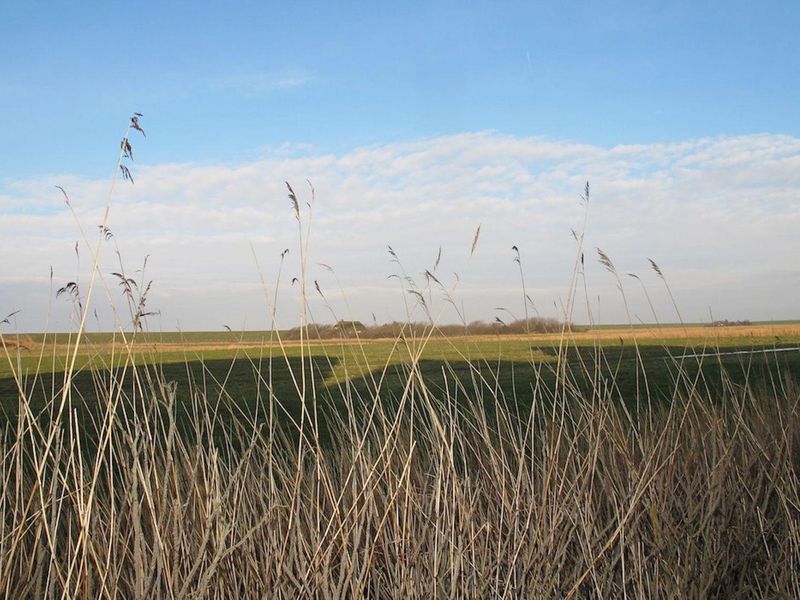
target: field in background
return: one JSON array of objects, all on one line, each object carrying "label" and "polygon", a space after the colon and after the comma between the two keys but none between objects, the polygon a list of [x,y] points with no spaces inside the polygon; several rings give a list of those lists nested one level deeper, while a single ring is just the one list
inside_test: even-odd
[{"label": "field in background", "polygon": [[[736,326],[682,325],[611,325],[568,331],[562,338],[572,346],[589,347],[596,345],[608,347],[633,343],[646,347],[672,348],[674,353],[685,347],[693,352],[736,351],[770,348],[787,348],[800,345],[800,322],[774,322]],[[279,351],[291,357],[300,356],[300,341],[293,339],[280,339],[283,332],[256,331],[238,332],[211,332],[138,333],[131,337],[130,348],[142,361],[165,364],[212,360],[247,358],[257,360]],[[436,359],[471,358],[489,360],[540,360],[545,362],[552,358],[552,349],[561,346],[561,333],[521,335],[440,336],[435,333],[425,343],[423,358]],[[9,377],[14,366],[21,368],[22,373],[61,371],[73,340],[71,334],[4,334],[3,339],[11,360],[0,361],[0,379]],[[373,368],[391,362],[400,362],[409,358],[395,338],[365,339],[354,336],[338,339],[314,340],[312,327],[311,338],[305,343],[313,355],[341,358],[349,354]],[[79,367],[103,368],[123,359],[129,351],[120,333],[86,333],[79,351]]]},{"label": "field in background", "polygon": [[[772,372],[787,373],[800,379],[800,321],[719,327],[698,325],[608,326],[558,334],[444,337],[434,330],[426,336],[402,336],[392,339],[313,339],[303,342],[280,339],[281,332],[242,332],[137,333],[125,346],[121,334],[87,333],[78,349],[73,386],[82,399],[78,411],[91,415],[105,404],[97,398],[98,382],[106,380],[110,372],[130,383],[133,365],[154,367],[162,380],[176,384],[178,405],[185,406],[195,393],[234,404],[257,419],[264,419],[263,398],[274,397],[282,403],[284,417],[297,420],[301,414],[301,392],[295,372],[306,372],[315,395],[336,406],[343,387],[359,396],[369,396],[376,385],[385,399],[403,395],[412,363],[434,396],[449,395],[448,382],[471,388],[481,379],[488,395],[501,396],[523,411],[531,408],[533,385],[555,387],[559,360],[573,376],[572,385],[589,394],[601,367],[614,382],[614,395],[634,408],[646,400],[648,406],[671,399],[678,375],[701,375],[709,393],[718,394],[727,386],[767,380]],[[64,385],[63,368],[71,357],[72,339],[68,334],[4,336],[9,360],[0,361],[0,415],[13,420],[17,412],[18,378],[32,407],[44,406]]]}]

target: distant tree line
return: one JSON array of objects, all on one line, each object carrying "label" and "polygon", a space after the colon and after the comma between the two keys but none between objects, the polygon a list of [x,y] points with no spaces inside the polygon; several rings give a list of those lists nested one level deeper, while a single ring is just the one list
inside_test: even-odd
[{"label": "distant tree line", "polygon": [[737,320],[733,321],[727,320],[716,320],[711,323],[711,326],[715,327],[734,326],[747,326],[752,323],[748,320]]},{"label": "distant tree line", "polygon": [[[310,338],[321,339],[360,338],[364,339],[393,338],[401,334],[410,335],[423,335],[430,331],[431,325],[423,322],[401,322],[397,321],[378,325],[367,326],[362,321],[340,321],[334,324],[316,324],[308,326],[308,334]],[[434,335],[450,337],[472,335],[517,335],[529,333],[560,333],[564,323],[554,318],[535,317],[527,319],[521,319],[506,323],[499,320],[488,322],[477,320],[465,325],[452,324],[436,326]],[[283,333],[284,339],[299,339],[301,328],[297,327]],[[572,331],[578,328],[570,324]]]}]

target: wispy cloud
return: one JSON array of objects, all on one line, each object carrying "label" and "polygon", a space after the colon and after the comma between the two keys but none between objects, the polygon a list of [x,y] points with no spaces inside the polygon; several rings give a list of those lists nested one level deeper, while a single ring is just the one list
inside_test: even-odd
[{"label": "wispy cloud", "polygon": [[[675,319],[668,301],[660,295],[660,283],[648,269],[646,257],[656,258],[670,280],[687,319],[707,320],[710,308],[717,317],[761,319],[797,317],[796,299],[800,296],[800,240],[800,139],[778,134],[691,140],[678,143],[605,147],[555,140],[479,132],[359,148],[343,154],[286,156],[278,151],[256,161],[233,165],[164,164],[138,167],[135,184],[118,190],[110,224],[124,260],[132,270],[150,253],[150,274],[155,280],[152,304],[162,309],[164,327],[210,328],[244,319],[252,327],[267,325],[264,296],[249,246],[252,242],[269,285],[273,284],[281,250],[291,248],[284,283],[297,273],[296,233],[283,182],[288,179],[307,200],[304,179],[312,180],[317,191],[310,262],[331,264],[345,289],[347,307],[334,276],[314,265],[309,277],[319,280],[339,315],[369,320],[372,311],[381,319],[404,318],[402,295],[395,280],[385,279],[397,267],[387,259],[386,244],[393,245],[408,272],[423,282],[422,273],[433,266],[440,245],[444,250],[439,272],[447,283],[460,276],[459,294],[470,318],[492,319],[494,307],[504,306],[521,313],[522,300],[510,246],[519,246],[531,293],[543,314],[557,315],[576,253],[569,229],[580,225],[583,210],[578,197],[587,178],[593,184],[586,252],[590,303],[605,322],[624,319],[621,301],[610,278],[595,261],[594,246],[607,251],[622,272],[638,272],[652,291],[662,320]],[[5,264],[0,276],[0,309],[27,308],[18,316],[27,329],[40,327],[47,308],[49,265],[54,265],[57,278],[74,279],[77,266],[73,249],[79,228],[51,185],[65,183],[84,229],[92,232],[99,221],[108,182],[71,178],[12,181],[0,189],[0,250]],[[286,285],[281,300],[282,324],[292,323],[296,290]],[[640,289],[632,285],[628,292],[635,313],[647,320],[650,314]],[[481,237],[475,257],[468,258],[472,235],[481,223]],[[332,318],[316,299],[311,307],[321,321]],[[103,270],[117,270],[111,252]]]},{"label": "wispy cloud", "polygon": [[279,71],[264,71],[256,69],[238,69],[211,78],[206,82],[209,88],[219,91],[230,91],[247,96],[259,96],[280,91],[307,86],[315,80],[312,74],[304,70],[294,69]]}]

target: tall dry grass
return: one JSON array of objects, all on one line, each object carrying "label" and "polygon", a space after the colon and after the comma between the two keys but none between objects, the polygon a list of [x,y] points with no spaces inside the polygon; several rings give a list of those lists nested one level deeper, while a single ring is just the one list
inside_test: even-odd
[{"label": "tall dry grass", "polygon": [[336,436],[321,444],[310,411],[299,444],[286,422],[254,421],[232,408],[213,406],[196,393],[187,432],[178,424],[175,386],[137,376],[142,396],[104,395],[108,408],[97,422],[79,421],[74,410],[58,411],[54,401],[46,419],[30,413],[21,399],[18,421],[4,430],[0,468],[0,588],[5,598],[276,598],[699,597],[800,597],[800,513],[800,390],[789,378],[761,390],[731,387],[722,401],[710,401],[698,381],[679,379],[669,405],[640,418],[628,412],[608,385],[591,393],[555,397],[542,388],[529,416],[520,419],[510,400],[491,396],[491,382],[477,383],[475,389],[455,388],[444,398],[432,394],[412,363],[403,395],[393,399],[361,395],[345,386],[341,392],[342,411],[324,411]]}]

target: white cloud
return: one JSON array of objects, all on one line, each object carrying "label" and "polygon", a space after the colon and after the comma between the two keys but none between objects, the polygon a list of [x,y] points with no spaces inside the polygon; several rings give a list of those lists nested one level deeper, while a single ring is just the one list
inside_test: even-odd
[{"label": "white cloud", "polygon": [[313,82],[314,78],[309,72],[302,70],[268,71],[249,69],[237,69],[210,79],[207,83],[214,90],[232,91],[248,96],[259,96],[281,90],[286,90],[306,86]]},{"label": "white cloud", "polygon": [[[303,203],[311,197],[305,179],[313,181],[317,195],[311,229],[309,281],[317,280],[339,316],[366,320],[404,318],[403,296],[395,279],[385,279],[399,268],[390,261],[385,247],[390,243],[401,258],[403,268],[423,286],[423,270],[432,268],[440,245],[444,251],[438,274],[448,283],[459,273],[458,301],[464,301],[468,319],[492,319],[498,305],[522,314],[521,289],[510,246],[520,246],[528,289],[543,314],[554,315],[566,292],[576,251],[569,229],[581,226],[583,210],[578,199],[587,178],[592,184],[586,245],[586,274],[593,306],[601,295],[602,317],[607,322],[624,320],[624,311],[612,277],[597,264],[594,246],[604,248],[621,272],[638,272],[655,300],[661,321],[675,320],[661,282],[648,270],[646,257],[653,257],[665,272],[687,319],[707,320],[710,307],[715,317],[761,319],[796,318],[800,286],[800,237],[800,139],[779,135],[759,135],[607,148],[569,142],[477,132],[355,149],[342,155],[287,156],[279,150],[253,162],[230,165],[165,164],[134,166],[135,185],[118,185],[109,222],[127,270],[135,270],[149,253],[148,277],[155,279],[149,308],[162,310],[161,326],[170,331],[178,321],[186,329],[219,328],[224,323],[264,328],[269,321],[250,244],[254,247],[269,286],[273,286],[282,249],[289,248],[279,305],[280,325],[296,322],[296,290],[288,283],[298,272],[297,231],[283,181],[291,181]],[[22,307],[18,322],[21,329],[41,329],[47,311],[49,268],[52,263],[58,286],[78,276],[86,282],[90,253],[82,247],[78,261],[73,249],[81,224],[94,244],[109,183],[66,176],[6,182],[0,189],[0,252],[5,260],[0,276],[0,312]],[[650,319],[641,288],[624,278],[634,314]],[[67,211],[54,184],[65,185],[79,221]],[[63,298],[56,305],[52,327],[67,326]],[[321,321],[332,319],[315,292],[311,308]],[[118,270],[112,244],[103,261],[103,272]],[[478,223],[482,233],[475,256],[469,259],[469,248]],[[318,261],[334,266],[336,277],[317,265]],[[452,310],[444,312],[444,321],[456,320]],[[447,306],[434,291],[434,306]],[[584,319],[586,310],[577,309],[575,319]],[[109,304],[101,294],[97,307]]]}]

